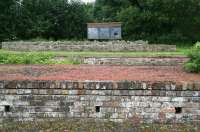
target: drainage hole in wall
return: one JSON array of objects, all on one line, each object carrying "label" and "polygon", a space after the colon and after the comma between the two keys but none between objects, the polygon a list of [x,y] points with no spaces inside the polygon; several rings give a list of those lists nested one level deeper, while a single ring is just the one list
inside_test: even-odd
[{"label": "drainage hole in wall", "polygon": [[100,106],[96,106],[95,109],[96,109],[96,113],[99,113],[100,111]]},{"label": "drainage hole in wall", "polygon": [[9,105],[5,105],[4,108],[5,112],[10,112],[11,111],[11,107]]},{"label": "drainage hole in wall", "polygon": [[182,113],[182,107],[175,107],[175,113],[178,114]]},{"label": "drainage hole in wall", "polygon": [[105,62],[100,62],[101,65],[105,64],[103,63]]},{"label": "drainage hole in wall", "polygon": [[116,36],[119,34],[116,32],[113,34]]}]

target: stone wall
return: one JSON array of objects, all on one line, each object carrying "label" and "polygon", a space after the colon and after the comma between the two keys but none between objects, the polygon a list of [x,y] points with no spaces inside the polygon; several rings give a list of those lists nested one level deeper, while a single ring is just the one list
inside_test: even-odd
[{"label": "stone wall", "polygon": [[54,42],[29,42],[19,41],[17,42],[3,42],[2,45],[2,49],[18,51],[50,51],[48,50],[55,51],[176,51],[176,46],[174,45],[158,45],[152,44],[150,45],[146,43],[148,42],[138,41],[134,42],[124,41],[110,41],[106,42],[92,41],[68,41],[60,42],[62,41]]},{"label": "stone wall", "polygon": [[82,118],[107,119],[113,121],[120,121],[131,120],[137,122],[150,123],[154,122],[161,123],[180,123],[192,121],[193,122],[200,122],[200,82],[182,82],[178,83],[172,82],[160,82],[138,81],[121,81],[117,82],[111,81],[0,81],[0,121],[3,122],[13,120],[17,121],[38,120],[62,118]]},{"label": "stone wall", "polygon": [[84,58],[83,61],[84,64],[97,65],[120,65],[137,66],[172,66],[181,65],[189,61],[189,58],[185,57],[134,57],[130,58],[120,57],[121,58],[113,57],[99,58],[91,57],[87,57],[89,58]]}]

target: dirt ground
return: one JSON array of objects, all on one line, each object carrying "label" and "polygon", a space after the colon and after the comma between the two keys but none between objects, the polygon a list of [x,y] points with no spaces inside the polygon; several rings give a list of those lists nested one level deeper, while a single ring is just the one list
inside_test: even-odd
[{"label": "dirt ground", "polygon": [[183,67],[179,66],[102,66],[80,65],[0,65],[0,80],[81,80],[79,81],[88,80],[111,80],[116,81],[127,80],[131,81],[132,80],[137,81],[135,80],[148,81],[178,81],[176,82],[183,81],[200,81],[200,76],[199,74],[195,74],[187,73],[184,71]]},{"label": "dirt ground", "polygon": [[14,122],[16,123],[11,122],[4,124],[0,127],[0,131],[3,132],[54,132],[198,132],[200,131],[200,127],[198,122],[192,123],[194,122],[190,122],[182,124],[154,124],[156,123],[150,124],[137,124],[130,120],[128,120],[122,123],[119,123],[107,121],[101,122],[103,121],[97,121],[90,119],[91,120],[85,119],[82,120],[78,119],[68,119],[66,120],[57,120],[53,121],[37,122]]}]

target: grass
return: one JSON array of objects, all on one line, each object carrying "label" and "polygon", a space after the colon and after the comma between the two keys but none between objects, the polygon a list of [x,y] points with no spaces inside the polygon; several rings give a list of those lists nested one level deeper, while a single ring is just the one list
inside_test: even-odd
[{"label": "grass", "polygon": [[55,56],[53,54],[47,53],[16,53],[8,51],[2,51],[4,52],[0,52],[0,64],[79,64],[79,61],[77,60],[75,60],[71,58],[66,58],[63,60],[58,60],[54,59]]},{"label": "grass", "polygon": [[0,131],[3,132],[22,131],[34,131],[55,132],[136,132],[186,132],[191,132],[189,131],[198,132],[200,129],[200,127],[198,123],[173,124],[134,124],[134,123],[130,121],[126,121],[122,123],[118,123],[109,121],[97,121],[90,119],[91,120],[85,119],[70,119],[66,120],[48,121],[42,121],[44,122],[39,121],[31,122],[10,122],[1,126],[0,127]]},{"label": "grass", "polygon": [[[185,56],[189,50],[190,48],[186,47],[188,48],[177,48],[177,51],[175,52],[72,52],[58,51],[54,51],[36,52],[31,52],[33,54],[43,54],[57,56],[67,56],[65,57],[72,56],[90,57],[92,57],[90,56],[97,57],[147,57],[152,56],[150,57],[167,56]],[[13,51],[0,50],[1,55],[2,54],[5,53],[14,54],[31,53],[29,52]]]},{"label": "grass", "polygon": [[[12,51],[0,50],[0,64],[79,64],[81,63],[80,58],[87,57],[168,57],[185,56],[188,54],[190,47],[178,47],[176,52],[75,52],[55,51],[35,52],[28,52]],[[66,58],[62,60],[58,60],[54,59],[56,57],[66,57]]]}]

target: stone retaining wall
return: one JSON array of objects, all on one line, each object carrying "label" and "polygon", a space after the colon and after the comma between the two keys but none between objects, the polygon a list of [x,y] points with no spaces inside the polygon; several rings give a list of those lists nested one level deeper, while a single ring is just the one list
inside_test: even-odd
[{"label": "stone retaining wall", "polygon": [[129,58],[121,57],[119,58],[115,57],[109,58],[111,57],[104,58],[100,58],[90,57],[88,58],[84,58],[83,61],[84,64],[97,65],[121,65],[138,66],[172,66],[181,65],[189,61],[189,58],[185,57],[141,57]]},{"label": "stone retaining wall", "polygon": [[50,51],[48,50],[55,51],[103,51],[107,52],[110,51],[135,51],[176,51],[176,46],[174,45],[159,45],[151,44],[151,45],[144,43],[135,42],[117,41],[102,42],[94,41],[77,41],[51,42],[24,42],[19,41],[17,42],[3,42],[2,45],[2,49],[18,51]]},{"label": "stone retaining wall", "polygon": [[178,83],[172,82],[161,82],[139,81],[121,81],[117,82],[111,81],[0,81],[0,121],[3,122],[13,120],[18,121],[54,119],[61,118],[82,118],[107,119],[113,121],[121,121],[130,120],[142,123],[150,123],[154,122],[161,123],[181,123],[190,121],[195,122],[200,122],[200,82],[182,82]]}]

